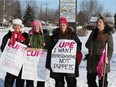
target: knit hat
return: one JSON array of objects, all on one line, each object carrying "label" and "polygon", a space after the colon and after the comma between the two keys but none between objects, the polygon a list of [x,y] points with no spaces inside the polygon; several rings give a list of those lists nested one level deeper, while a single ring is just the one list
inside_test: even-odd
[{"label": "knit hat", "polygon": [[23,29],[24,25],[22,24],[22,20],[18,19],[15,19],[12,21],[14,26],[14,24],[20,25]]},{"label": "knit hat", "polygon": [[68,23],[66,18],[62,17],[59,19],[59,25],[63,23],[67,25],[65,26],[68,26]]},{"label": "knit hat", "polygon": [[40,29],[40,33],[43,34],[42,25],[40,21],[38,20],[34,20],[32,23],[32,29],[30,30],[30,34],[32,34],[33,36],[34,32],[34,26],[37,26],[38,25]]}]

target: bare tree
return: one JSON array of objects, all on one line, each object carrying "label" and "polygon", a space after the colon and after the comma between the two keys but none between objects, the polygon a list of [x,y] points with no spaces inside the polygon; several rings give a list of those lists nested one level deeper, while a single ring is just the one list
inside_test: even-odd
[{"label": "bare tree", "polygon": [[112,14],[109,12],[105,12],[104,11],[103,16],[108,17],[112,17]]},{"label": "bare tree", "polygon": [[19,0],[0,0],[0,12],[1,10],[0,19],[0,23],[3,19],[4,18],[8,21],[9,21],[13,18],[15,17],[19,18],[19,14],[21,18],[21,11],[20,4]]},{"label": "bare tree", "polygon": [[47,18],[48,21],[52,23],[56,23],[54,22],[58,21],[59,15],[58,11],[59,13],[59,11],[55,9],[48,9]]},{"label": "bare tree", "polygon": [[47,12],[48,9],[45,5],[47,4],[43,3],[40,2],[38,6],[38,18],[41,20],[45,21],[46,20]]},{"label": "bare tree", "polygon": [[78,26],[79,25],[84,25],[82,24],[87,23],[87,19],[88,21],[86,13],[82,11],[80,11],[77,15]]},{"label": "bare tree", "polygon": [[0,2],[0,13],[1,11],[0,16],[0,22],[2,22],[3,16],[3,11],[4,1],[2,0]]},{"label": "bare tree", "polygon": [[57,12],[59,12],[59,8],[57,9],[53,9],[49,8],[49,3],[47,2],[39,2],[36,0],[21,0],[23,13],[21,14],[24,16],[26,11],[26,7],[24,6],[27,6],[29,4],[31,7],[33,9],[35,18],[36,18],[43,21],[47,22],[48,21],[53,23],[57,21],[59,17],[59,13]]},{"label": "bare tree", "polygon": [[58,22],[59,18],[59,9],[56,9],[55,11],[54,9],[53,16],[54,14],[53,18],[53,22],[56,22],[54,23]]},{"label": "bare tree", "polygon": [[50,9],[47,2],[45,3],[39,3],[38,8],[38,17],[40,20],[52,22],[53,23],[57,21],[59,17],[59,10],[57,9]]},{"label": "bare tree", "polygon": [[14,12],[13,17],[16,18],[20,18],[21,19],[22,15],[21,11],[22,12],[20,3],[21,2],[18,1],[14,2],[14,4],[15,8],[14,6]]},{"label": "bare tree", "polygon": [[83,0],[80,5],[80,10],[85,13],[86,17],[87,17],[87,21],[89,21],[92,16],[96,16],[103,12],[103,5],[100,4],[100,2],[99,4],[97,0]]}]

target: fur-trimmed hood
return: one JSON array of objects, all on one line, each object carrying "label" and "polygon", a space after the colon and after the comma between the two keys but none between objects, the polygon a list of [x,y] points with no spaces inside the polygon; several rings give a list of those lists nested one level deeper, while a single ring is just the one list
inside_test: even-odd
[{"label": "fur-trimmed hood", "polygon": [[[115,28],[111,26],[107,26],[107,27],[104,32],[105,33],[111,34],[111,35],[116,32],[116,29]],[[96,32],[97,35],[99,29],[96,27],[95,30],[92,31]]]},{"label": "fur-trimmed hood", "polygon": [[114,27],[110,26],[109,27],[109,28],[107,32],[111,34],[115,33],[116,31],[116,29]]}]

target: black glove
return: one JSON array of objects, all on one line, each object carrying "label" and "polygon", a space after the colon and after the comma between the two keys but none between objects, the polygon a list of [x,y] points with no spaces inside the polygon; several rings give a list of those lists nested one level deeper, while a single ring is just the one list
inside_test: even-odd
[{"label": "black glove", "polygon": [[89,55],[90,54],[86,54],[84,60],[83,58],[84,61],[88,59]]}]

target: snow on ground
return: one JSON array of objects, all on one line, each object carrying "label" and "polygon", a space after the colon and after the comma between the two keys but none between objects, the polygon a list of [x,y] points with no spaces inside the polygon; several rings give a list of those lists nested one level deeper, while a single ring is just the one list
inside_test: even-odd
[{"label": "snow on ground", "polygon": [[[116,87],[116,67],[115,69],[116,63],[116,40],[115,36],[116,38],[116,33],[113,34],[114,44],[114,51],[111,61],[111,71],[108,75],[108,79],[109,83],[108,87]],[[77,78],[77,87],[87,87],[86,72],[86,61],[82,61],[79,67],[80,76]],[[87,40],[90,33],[90,30],[88,34],[86,37],[79,37],[82,43],[82,48],[83,58],[84,56],[87,52],[87,49],[85,47],[85,43]],[[49,78],[49,72],[47,75],[48,77],[46,81],[45,87],[54,87],[55,84],[53,79]],[[0,87],[4,87],[4,82],[5,72],[1,71],[0,72]],[[1,44],[2,38],[8,31],[8,29],[0,29],[0,46]],[[29,32],[27,31],[31,28],[26,28],[26,32]],[[0,54],[1,56],[1,51]]]}]

